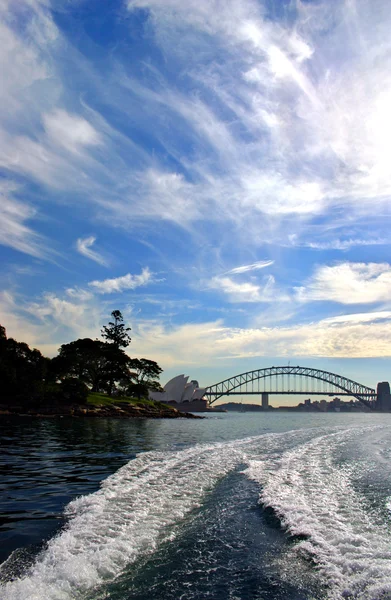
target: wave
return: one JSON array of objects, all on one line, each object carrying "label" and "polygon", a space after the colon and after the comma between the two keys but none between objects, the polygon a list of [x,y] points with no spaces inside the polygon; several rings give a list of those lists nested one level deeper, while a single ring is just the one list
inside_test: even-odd
[{"label": "wave", "polygon": [[352,465],[348,463],[338,463],[335,459],[335,449],[339,451],[348,444],[363,444],[363,439],[371,430],[361,428],[341,431],[317,437],[294,449],[284,452],[275,461],[251,460],[246,475],[261,486],[260,503],[273,511],[280,521],[282,526],[295,540],[293,553],[310,560],[314,563],[320,579],[327,588],[327,597],[331,599],[352,598],[359,600],[378,600],[382,598],[391,598],[391,539],[388,524],[379,522],[365,496],[357,491],[352,483]]},{"label": "wave", "polygon": [[66,509],[69,520],[62,532],[51,540],[24,577],[0,587],[0,597],[5,600],[69,600],[83,597],[100,585],[116,578],[132,563],[156,551],[160,544],[175,538],[181,526],[203,503],[205,497],[225,475],[238,468],[260,486],[260,503],[274,512],[283,527],[295,539],[290,560],[294,562],[300,556],[313,562],[330,599],[351,598],[370,600],[391,597],[391,537],[386,525],[374,517],[373,510],[352,483],[352,462],[336,460],[336,454],[349,444],[356,446],[369,438],[376,428],[318,428],[282,433],[273,433],[231,442],[199,445],[180,451],[143,453],[105,480],[98,492],[73,500]]},{"label": "wave", "polygon": [[200,506],[203,497],[219,479],[243,460],[243,451],[232,447],[229,453],[221,452],[221,444],[199,446],[173,453],[147,452],[137,457],[103,482],[101,489],[96,493],[78,498],[67,506],[66,512],[70,519],[67,528],[49,542],[48,546],[24,578],[7,584],[2,589],[2,598],[8,600],[67,600],[76,598],[100,583],[114,578],[128,565],[144,554],[153,553],[158,544],[175,536],[175,527],[193,510]]}]

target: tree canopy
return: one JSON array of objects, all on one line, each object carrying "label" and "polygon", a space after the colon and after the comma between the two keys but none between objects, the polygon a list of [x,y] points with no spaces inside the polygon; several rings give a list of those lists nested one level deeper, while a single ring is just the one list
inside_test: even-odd
[{"label": "tree canopy", "polygon": [[162,371],[162,370],[156,362],[152,360],[144,358],[138,359],[130,359],[128,364],[129,372],[129,383],[127,389],[128,394],[137,396],[139,398],[142,396],[148,395],[148,390],[153,389],[159,391],[163,390],[162,389],[159,382],[159,377]]},{"label": "tree canopy", "polygon": [[130,327],[125,327],[123,316],[119,310],[114,310],[111,314],[114,320],[109,322],[108,326],[104,326],[101,332],[103,338],[114,344],[115,348],[125,348],[131,343],[131,339],[127,332],[132,330]]},{"label": "tree canopy", "polygon": [[122,393],[139,397],[148,395],[148,389],[160,389],[159,377],[162,370],[155,361],[144,358],[130,358],[125,352],[131,341],[129,334],[130,327],[126,327],[121,312],[115,309],[111,314],[114,319],[101,329],[104,340],[82,338],[61,345],[57,356],[50,360],[42,355],[39,350],[29,348],[27,344],[7,337],[5,328],[0,324],[0,385],[6,402],[26,404],[53,401],[76,402],[85,402],[89,391],[106,393],[110,395]]},{"label": "tree canopy", "polygon": [[0,379],[2,391],[2,397],[7,401],[11,400],[17,403],[25,404],[25,400],[31,403],[37,401],[44,394],[44,382],[48,368],[49,360],[43,356],[39,350],[35,349],[31,350],[27,344],[23,342],[18,342],[12,338],[7,338],[5,328],[0,325]]}]

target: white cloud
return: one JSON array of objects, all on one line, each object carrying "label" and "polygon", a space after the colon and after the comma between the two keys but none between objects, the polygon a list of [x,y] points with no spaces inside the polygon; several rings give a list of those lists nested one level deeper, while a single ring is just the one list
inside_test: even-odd
[{"label": "white cloud", "polygon": [[[11,25],[13,17],[7,14],[7,8],[14,8],[11,2],[9,6],[4,8],[0,25],[0,97],[1,103],[0,112],[1,116],[6,112],[8,117],[20,116],[26,99],[25,94],[29,98],[31,86],[38,82],[45,82],[50,75],[50,69],[43,57],[39,44],[17,35]],[[44,27],[40,27],[48,17],[40,11],[35,11],[37,26],[44,36]],[[50,39],[46,39],[46,43],[51,43],[53,39],[52,35]]]},{"label": "white cloud", "polygon": [[263,302],[268,302],[277,301],[277,295],[281,301],[282,297],[277,291],[275,287],[275,281],[274,277],[270,275],[262,280],[262,283],[244,282],[238,282],[226,276],[217,276],[212,278],[208,283],[208,288],[215,289],[227,295],[230,302],[242,302],[246,303]]},{"label": "white cloud", "polygon": [[[202,97],[210,97],[209,103],[170,93],[162,86],[158,101],[185,119],[194,135],[192,142],[198,151],[205,144],[215,151],[204,153],[193,169],[199,176],[189,188],[187,202],[197,204],[201,196],[208,205],[208,215],[218,220],[219,210],[226,219],[247,223],[247,230],[262,229],[261,238],[271,222],[252,219],[258,212],[273,217],[273,239],[283,238],[285,233],[276,227],[276,221],[285,226],[284,215],[297,214],[302,218],[296,222],[289,221],[289,229],[299,229],[303,219],[310,222],[315,214],[327,213],[329,222],[335,219],[335,208],[345,207],[345,220],[350,225],[359,214],[373,214],[374,204],[386,207],[391,189],[391,177],[387,163],[390,141],[388,106],[391,95],[388,32],[391,18],[386,2],[378,1],[372,13],[367,2],[315,3],[300,3],[296,6],[297,20],[290,25],[266,18],[262,3],[248,1],[223,3],[207,1],[190,2],[151,0],[128,0],[129,10],[149,9],[157,42],[180,63],[186,64],[186,71],[202,88]],[[211,54],[212,42],[208,45],[208,37],[217,39],[221,54],[218,61],[203,64],[194,51],[195,37]],[[152,92],[138,88],[149,106],[154,102]],[[341,242],[342,250],[349,244]]]},{"label": "white cloud", "polygon": [[[311,323],[277,327],[238,328],[225,326],[223,321],[208,322],[169,326],[161,322],[136,319],[132,320],[132,356],[147,356],[159,362],[163,368],[187,365],[209,366],[216,361],[223,365],[227,360],[234,369],[233,359],[237,358],[266,357],[294,357],[308,358],[325,357],[340,358],[391,357],[391,311],[342,315]],[[6,326],[8,335],[37,347],[47,355],[54,355],[61,344],[80,337],[96,338],[107,316],[107,308],[103,311],[96,303],[94,297],[67,291],[66,297],[46,293],[39,301],[27,303],[20,297],[15,298],[8,292],[0,293],[0,323]]]},{"label": "white cloud", "polygon": [[88,285],[92,287],[97,293],[102,294],[120,293],[126,290],[135,289],[138,287],[146,285],[152,281],[152,274],[148,268],[144,268],[140,275],[127,274],[117,278],[108,279],[101,281],[96,280],[89,283]]},{"label": "white cloud", "polygon": [[99,332],[103,321],[101,311],[94,301],[93,296],[87,297],[82,295],[78,296],[71,294],[64,298],[52,293],[45,294],[38,300],[32,302],[10,292],[1,292],[0,297],[0,323],[6,327],[8,336],[27,343],[32,347],[36,347],[46,356],[55,356],[60,345],[78,338],[88,337],[95,338]]},{"label": "white cloud", "polygon": [[43,115],[43,121],[45,130],[50,140],[56,144],[64,147],[71,152],[78,153],[86,146],[95,146],[102,143],[100,135],[87,120],[77,115],[69,113],[61,109],[57,109],[50,113]]},{"label": "white cloud", "polygon": [[12,197],[17,188],[11,183],[6,184],[2,183],[0,187],[0,244],[11,247],[19,251],[36,257],[43,258],[47,255],[46,242],[43,237],[39,235],[26,225],[25,223],[36,216],[36,210],[31,206]]},{"label": "white cloud", "polygon": [[[367,317],[361,315],[355,319],[351,318],[335,320],[323,320],[308,324],[301,324],[283,327],[243,328],[228,328],[220,321],[171,327],[152,322],[140,323],[133,327],[133,342],[132,353],[136,351],[137,356],[150,356],[165,368],[186,365],[208,366],[217,360],[221,364],[228,360],[231,366],[234,358],[269,357],[285,357],[318,358],[326,357],[343,358],[391,357],[391,314],[380,319],[372,314]],[[203,384],[215,383],[210,381]]]},{"label": "white cloud", "polygon": [[372,238],[368,239],[350,239],[342,240],[336,239],[326,242],[296,242],[296,240],[292,239],[292,245],[297,245],[299,246],[312,248],[318,250],[348,250],[355,247],[360,246],[385,245],[388,245],[389,241],[384,238]]},{"label": "white cloud", "polygon": [[[168,219],[200,235],[202,220],[247,225],[241,229],[248,245],[263,239],[281,240],[317,215],[327,213],[332,221],[331,208],[347,204],[350,221],[363,211],[373,211],[373,203],[386,204],[391,185],[387,162],[389,133],[388,102],[391,92],[388,59],[385,51],[388,27],[376,21],[388,15],[377,11],[368,16],[364,3],[354,15],[349,4],[301,3],[297,8],[297,20],[290,26],[269,19],[261,3],[250,0],[231,1],[130,0],[128,10],[149,9],[157,41],[178,64],[178,72],[189,80],[196,93],[179,92],[180,86],[172,85],[152,66],[144,84],[134,81],[118,63],[105,85],[116,91],[109,97],[114,108],[138,121],[148,134],[159,132],[159,144],[179,165],[170,171],[158,152],[152,158],[128,138],[112,129],[99,113],[82,104],[82,115],[60,106],[62,86],[59,66],[65,49],[70,51],[69,61],[81,60],[60,35],[44,3],[29,3],[32,14],[31,25],[43,33],[39,36],[19,36],[5,23],[3,51],[10,47],[19,67],[4,79],[7,106],[0,142],[0,161],[4,167],[58,190],[75,190],[94,206],[102,219],[118,225],[135,226],[138,220]],[[357,56],[355,42],[350,36],[358,13],[361,27],[367,18],[370,51]],[[90,88],[106,92],[91,66],[83,57],[83,73]],[[10,105],[17,115],[19,127],[10,128]],[[194,42],[208,47],[208,52],[194,53]],[[334,42],[342,58],[335,62],[330,41]],[[285,222],[288,215],[297,215],[296,221]],[[219,61],[212,53],[219,47]],[[8,55],[3,62],[13,64]],[[344,19],[337,18],[343,9]]]},{"label": "white cloud", "polygon": [[97,252],[91,248],[94,244],[97,237],[91,236],[84,238],[79,238],[76,243],[77,250],[83,255],[92,260],[104,266],[108,266],[108,261]]},{"label": "white cloud", "polygon": [[76,300],[80,302],[85,302],[90,300],[93,298],[93,294],[89,291],[81,288],[75,287],[77,288],[67,288],[65,291],[67,295],[68,296],[74,300]]},{"label": "white cloud", "polygon": [[32,303],[29,308],[29,311],[36,317],[40,319],[44,319],[49,316],[53,317],[56,323],[59,324],[66,325],[70,323],[74,323],[76,318],[80,316],[80,306],[66,300],[59,298],[54,294],[49,294],[45,294],[43,303]]},{"label": "white cloud", "polygon": [[347,262],[332,266],[320,266],[305,286],[296,289],[298,300],[302,302],[315,301],[331,301],[346,304],[362,304],[382,302],[389,302],[391,295],[391,266],[387,263],[352,263]]},{"label": "white cloud", "polygon": [[259,261],[255,263],[249,265],[245,265],[238,267],[232,269],[225,274],[238,274],[248,272],[250,271],[262,269],[266,267],[270,266],[275,263],[274,262],[273,260],[267,260],[263,261]]},{"label": "white cloud", "polygon": [[340,315],[323,319],[323,324],[346,323],[370,323],[381,320],[391,320],[391,311],[377,311],[379,312],[361,313],[356,313],[344,315]]}]

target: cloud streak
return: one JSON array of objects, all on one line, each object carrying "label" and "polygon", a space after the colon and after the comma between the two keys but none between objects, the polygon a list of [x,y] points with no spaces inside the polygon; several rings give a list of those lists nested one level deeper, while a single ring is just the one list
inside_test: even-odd
[{"label": "cloud streak", "polygon": [[14,185],[1,183],[0,188],[0,244],[10,247],[18,251],[32,256],[38,258],[48,258],[47,240],[46,240],[25,224],[36,216],[36,210],[31,206],[13,197],[16,190]]},{"label": "cloud streak", "polygon": [[245,265],[231,269],[225,274],[238,274],[245,273],[250,271],[259,270],[265,268],[274,264],[274,260],[267,260],[263,261],[259,261],[255,263],[249,265]]},{"label": "cloud streak", "polygon": [[148,268],[143,268],[141,274],[137,275],[128,274],[116,278],[106,279],[101,281],[97,280],[89,282],[89,286],[96,292],[99,294],[106,294],[121,293],[127,290],[133,290],[140,286],[144,286],[153,281],[153,277],[152,274]]},{"label": "cloud streak", "polygon": [[92,249],[97,237],[91,236],[84,238],[79,238],[76,243],[76,247],[78,252],[84,256],[103,266],[108,266],[108,261],[96,251]]},{"label": "cloud streak", "polygon": [[273,276],[269,275],[260,282],[239,282],[228,277],[224,276],[217,276],[211,279],[208,283],[208,288],[216,290],[228,296],[229,301],[235,303],[265,303],[287,300],[288,298],[278,291],[275,284],[275,280]]}]

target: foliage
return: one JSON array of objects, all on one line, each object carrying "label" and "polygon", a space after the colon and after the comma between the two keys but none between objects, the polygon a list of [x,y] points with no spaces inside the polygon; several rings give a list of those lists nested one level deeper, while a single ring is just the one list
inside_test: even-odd
[{"label": "foliage", "polygon": [[76,403],[81,404],[87,403],[88,393],[88,387],[81,381],[77,379],[73,378],[65,378],[61,383],[61,391],[62,401],[71,403],[72,402]]},{"label": "foliage", "polygon": [[114,320],[113,322],[109,322],[108,326],[103,326],[102,332],[102,337],[112,343],[117,349],[121,348],[125,348],[131,343],[131,339],[127,332],[131,330],[131,328],[125,326],[121,312],[118,310],[114,310],[111,314]]},{"label": "foliage", "polygon": [[103,366],[102,351],[103,342],[94,341],[89,338],[83,338],[63,345],[60,347],[58,356],[52,359],[50,370],[54,379],[62,379],[66,377],[76,377],[81,381],[89,385],[94,389],[98,390],[101,377],[101,371]]},{"label": "foliage", "polygon": [[88,393],[89,391],[87,386],[81,381],[75,378],[66,378],[59,382],[50,382],[45,385],[42,401],[45,405],[60,404],[83,404],[87,403]]},{"label": "foliage", "polygon": [[8,404],[10,402],[23,405],[36,403],[43,396],[45,381],[49,359],[43,357],[39,350],[33,349],[32,351],[27,344],[22,342],[18,342],[12,338],[7,338],[5,328],[0,325],[0,377],[2,393],[2,397]]},{"label": "foliage", "polygon": [[106,355],[108,359],[105,372],[106,378],[106,389],[110,395],[115,392],[117,379],[126,377],[126,367],[128,359],[123,350],[130,344],[131,339],[128,333],[131,329],[125,326],[121,312],[115,309],[111,314],[114,320],[109,322],[108,326],[104,326],[101,332],[103,338],[107,340],[107,346]]},{"label": "foliage", "polygon": [[128,364],[129,370],[129,374],[126,389],[127,394],[134,395],[139,398],[143,396],[147,397],[149,388],[159,391],[163,391],[158,381],[162,370],[156,362],[152,360],[144,358],[140,359],[130,359]]},{"label": "foliage", "polygon": [[128,358],[121,349],[117,348],[112,344],[88,338],[83,338],[61,346],[59,350],[59,355],[51,360],[51,373],[55,379],[62,379],[66,377],[75,377],[90,387],[94,391],[111,391],[114,382],[125,375]]}]

